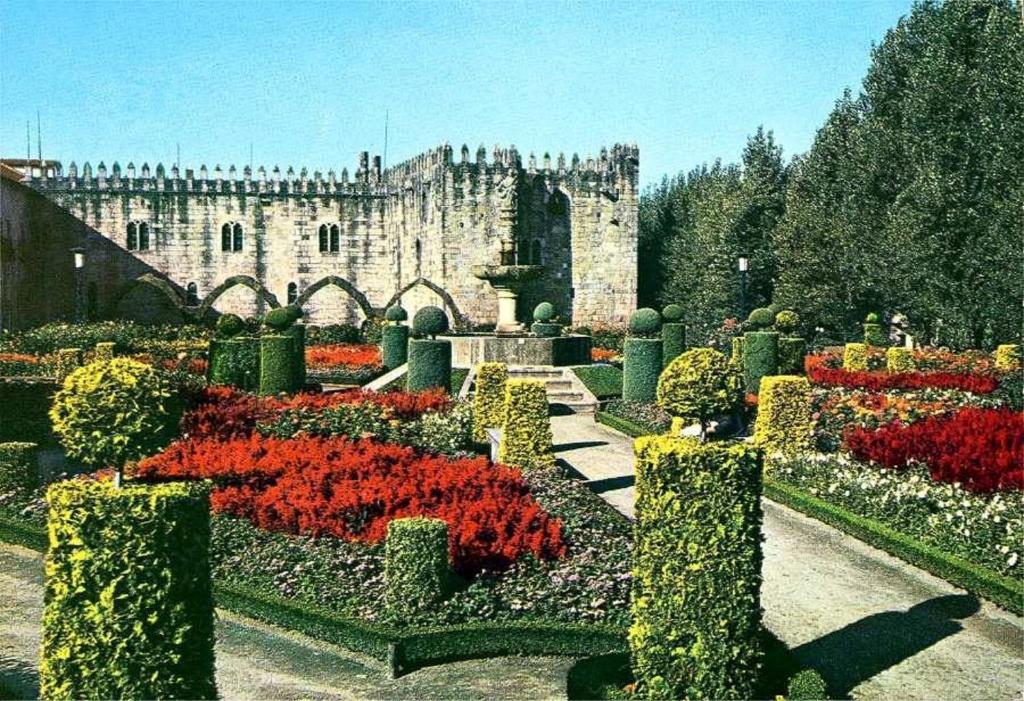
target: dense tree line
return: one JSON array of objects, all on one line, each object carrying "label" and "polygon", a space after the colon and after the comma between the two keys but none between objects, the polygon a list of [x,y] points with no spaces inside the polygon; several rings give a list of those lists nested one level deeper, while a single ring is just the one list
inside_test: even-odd
[{"label": "dense tree line", "polygon": [[702,166],[646,191],[640,206],[640,303],[654,305],[674,301],[685,304],[694,342],[701,342],[727,318],[739,315],[738,253],[750,255],[748,309],[771,301],[800,310],[807,329],[836,340],[853,337],[868,311],[904,315],[920,341],[958,347],[987,347],[1021,337],[1024,270],[1024,27],[1013,0],[950,0],[918,4],[877,46],[860,95],[845,93],[817,134],[810,151],[786,164],[772,134],[760,128],[749,140],[740,164]]}]

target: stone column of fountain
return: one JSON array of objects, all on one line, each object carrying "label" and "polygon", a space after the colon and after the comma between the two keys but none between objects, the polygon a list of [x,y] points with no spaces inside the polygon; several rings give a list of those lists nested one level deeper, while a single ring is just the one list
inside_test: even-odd
[{"label": "stone column of fountain", "polygon": [[541,265],[516,265],[516,242],[510,238],[502,238],[501,242],[500,261],[498,265],[488,264],[471,266],[471,273],[476,277],[487,281],[497,294],[498,300],[498,315],[495,331],[496,335],[521,335],[525,333],[525,325],[516,319],[517,298],[524,284],[537,278],[545,268]]}]

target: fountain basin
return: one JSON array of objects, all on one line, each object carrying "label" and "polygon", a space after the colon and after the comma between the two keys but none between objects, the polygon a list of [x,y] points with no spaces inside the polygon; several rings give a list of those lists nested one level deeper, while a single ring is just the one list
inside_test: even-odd
[{"label": "fountain basin", "polygon": [[496,290],[500,287],[510,287],[518,283],[530,281],[538,278],[544,269],[543,265],[515,265],[493,264],[472,265],[470,271],[473,276],[489,282]]},{"label": "fountain basin", "polygon": [[592,340],[590,336],[576,334],[556,337],[541,337],[529,335],[472,334],[474,335],[442,336],[452,344],[452,364],[461,367],[471,367],[482,362],[500,362],[512,366],[567,366],[591,364]]}]

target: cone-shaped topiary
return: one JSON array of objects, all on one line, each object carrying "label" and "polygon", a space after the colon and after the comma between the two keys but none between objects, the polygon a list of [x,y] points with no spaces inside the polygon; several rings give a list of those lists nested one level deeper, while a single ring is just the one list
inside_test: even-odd
[{"label": "cone-shaped topiary", "polygon": [[791,310],[784,310],[775,315],[775,329],[781,333],[788,334],[794,332],[799,325],[800,321],[799,315],[795,312]]},{"label": "cone-shaped topiary", "polygon": [[741,380],[734,366],[730,364],[725,355],[711,348],[697,348],[685,352],[670,363],[661,375],[657,385],[657,403],[672,415],[699,422],[704,436],[708,422],[716,416],[732,411],[741,398]]},{"label": "cone-shaped topiary", "polygon": [[629,326],[630,334],[635,337],[642,338],[646,338],[654,336],[658,334],[661,328],[662,323],[660,314],[655,309],[649,308],[642,308],[635,311],[631,316]]},{"label": "cone-shaped topiary", "polygon": [[237,335],[245,329],[245,324],[239,315],[228,313],[220,316],[216,323],[216,332],[219,337],[224,338],[229,338]]},{"label": "cone-shaped topiary", "polygon": [[549,302],[544,301],[538,304],[534,310],[533,315],[534,320],[538,322],[544,323],[552,321],[555,317],[556,312],[554,306]]},{"label": "cone-shaped topiary", "polygon": [[684,315],[684,310],[682,306],[678,304],[670,304],[665,306],[662,312],[662,316],[666,322],[678,322],[682,320]]},{"label": "cone-shaped topiary", "polygon": [[396,324],[408,320],[408,313],[400,304],[395,304],[388,308],[385,313],[385,319],[388,321]]},{"label": "cone-shaped topiary", "polygon": [[438,334],[443,333],[448,330],[449,326],[448,318],[444,311],[438,307],[434,306],[427,306],[418,310],[414,316],[412,324],[414,335],[420,338],[427,337],[432,338]]},{"label": "cone-shaped topiary", "polygon": [[287,308],[280,307],[272,309],[265,315],[264,324],[273,330],[279,332],[284,330],[293,324],[295,320]]},{"label": "cone-shaped topiary", "polygon": [[754,309],[750,314],[747,321],[750,326],[756,329],[762,329],[770,327],[775,321],[775,315],[770,308],[765,307]]},{"label": "cone-shaped topiary", "polygon": [[294,303],[292,304],[287,304],[284,308],[288,313],[293,323],[304,317],[304,313],[301,307]]}]

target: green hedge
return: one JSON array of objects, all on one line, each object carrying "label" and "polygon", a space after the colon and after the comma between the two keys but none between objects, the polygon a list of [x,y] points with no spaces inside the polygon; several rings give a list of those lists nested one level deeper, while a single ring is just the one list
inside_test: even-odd
[{"label": "green hedge", "polygon": [[30,442],[7,442],[0,444],[0,493],[23,492],[31,490],[40,485],[37,455],[37,444]]},{"label": "green hedge", "polygon": [[686,327],[684,323],[665,323],[662,327],[661,332],[661,336],[663,344],[663,355],[662,364],[665,368],[676,357],[683,353],[686,349]]},{"label": "green hedge", "polygon": [[449,565],[448,525],[444,520],[435,518],[412,517],[394,519],[388,523],[385,547],[386,606],[390,610],[402,618],[437,606],[447,597],[451,580]]},{"label": "green hedge", "polygon": [[966,590],[988,599],[1017,614],[1024,614],[1024,582],[1003,576],[987,568],[976,565],[890,528],[876,520],[863,517],[782,482],[770,479],[765,481],[765,495],[770,499],[815,518]]},{"label": "green hedge", "polygon": [[48,378],[0,378],[0,412],[2,416],[0,423],[0,442],[24,441],[42,444],[52,443],[54,438],[48,413],[58,386],[56,380]]},{"label": "green hedge", "polygon": [[385,368],[392,370],[406,363],[408,358],[409,329],[406,325],[390,324],[383,327],[381,344],[382,362]]},{"label": "green hedge", "polygon": [[582,366],[572,368],[573,372],[583,383],[592,394],[599,399],[621,397],[623,389],[623,371],[611,365],[597,364],[592,365]]},{"label": "green hedge", "polygon": [[768,331],[757,331],[744,334],[743,351],[743,367],[745,388],[747,392],[756,394],[759,390],[761,378],[767,375],[776,375],[779,371],[779,333]]},{"label": "green hedge", "polygon": [[778,374],[791,375],[799,375],[804,373],[804,367],[807,345],[805,339],[798,337],[781,337],[778,342]]},{"label": "green hedge", "polygon": [[292,366],[293,377],[292,384],[295,391],[301,390],[306,386],[307,376],[305,357],[306,341],[306,327],[301,324],[293,324],[282,334],[291,337],[292,341]]},{"label": "green hedge", "polygon": [[275,395],[281,393],[290,393],[297,389],[295,383],[296,373],[294,367],[294,361],[293,338],[287,335],[276,335],[268,334],[261,337],[260,342],[260,372],[259,395]]},{"label": "green hedge", "polygon": [[215,698],[213,597],[209,561],[210,531],[208,485],[201,483],[176,483],[115,489],[110,482],[71,480],[53,484],[48,490],[49,532],[40,661],[40,694],[46,699],[109,698]]},{"label": "green hedge", "polygon": [[452,365],[452,351],[451,342],[446,340],[420,339],[409,340],[407,386],[408,391],[418,391],[436,388],[447,390],[451,383]]},{"label": "green hedge", "polygon": [[880,347],[884,347],[888,345],[888,339],[882,325],[878,323],[869,323],[863,323],[864,339],[864,343],[869,346]]},{"label": "green hedge", "polygon": [[[260,339],[256,337],[236,337],[230,339],[217,341],[216,362],[211,355],[210,378],[211,383],[227,385],[248,391],[255,391],[259,388],[260,372]],[[211,353],[213,355],[214,341],[211,341]]]},{"label": "green hedge", "polygon": [[554,464],[554,457],[551,451],[553,442],[545,384],[536,380],[510,380],[505,383],[505,394],[499,462],[520,467],[548,467]]},{"label": "green hedge", "polygon": [[622,396],[624,400],[652,404],[655,400],[658,380],[662,370],[662,340],[658,338],[627,338],[624,343],[623,378]]},{"label": "green hedge", "polygon": [[557,323],[545,322],[536,321],[531,326],[531,332],[540,337],[557,337],[561,335],[562,329],[562,325]]},{"label": "green hedge", "polygon": [[753,698],[762,658],[760,593],[762,576],[761,511],[762,477],[760,451],[742,442],[704,442],[654,435],[636,440],[636,513],[632,603],[633,621],[629,634],[634,672],[641,695],[659,698]]},{"label": "green hedge", "polygon": [[607,412],[598,411],[594,414],[596,422],[603,424],[630,436],[635,438],[651,434],[643,428],[644,427],[626,419]]}]

